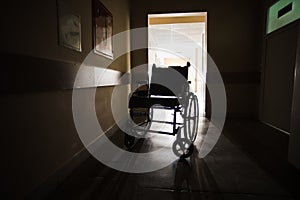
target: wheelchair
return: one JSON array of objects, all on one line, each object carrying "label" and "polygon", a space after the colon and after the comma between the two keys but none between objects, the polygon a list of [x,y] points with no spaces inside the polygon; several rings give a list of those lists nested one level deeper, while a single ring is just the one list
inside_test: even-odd
[{"label": "wheelchair", "polygon": [[[186,158],[192,155],[194,148],[194,141],[196,140],[199,120],[199,108],[197,96],[194,93],[190,91],[190,86],[191,82],[188,81],[188,69],[190,65],[189,61],[186,66],[170,66],[166,68],[160,68],[155,65],[152,66],[152,72],[151,81],[146,80],[142,80],[137,83],[138,85],[136,90],[129,95],[129,102],[128,106],[130,114],[131,120],[129,120],[130,126],[130,134],[125,133],[124,142],[125,146],[129,149],[133,147],[136,139],[138,138],[142,138],[148,133],[166,134],[176,136],[176,140],[173,144],[172,148],[175,155],[181,158]],[[158,109],[173,110],[173,121],[160,121],[153,119],[153,113]],[[166,123],[172,125],[172,132],[150,130],[152,122],[161,123]],[[176,114],[179,113],[182,119],[179,123]]]}]

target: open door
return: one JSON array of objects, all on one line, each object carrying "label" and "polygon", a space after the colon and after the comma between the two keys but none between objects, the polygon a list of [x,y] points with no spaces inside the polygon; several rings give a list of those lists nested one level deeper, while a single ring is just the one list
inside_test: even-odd
[{"label": "open door", "polygon": [[[207,69],[207,12],[199,12],[195,13],[182,13],[160,14],[148,14],[148,48],[149,46],[148,56],[149,66],[155,65],[159,67],[176,66],[185,66],[188,62],[192,63],[189,69],[189,81],[191,81],[191,91],[195,93],[198,97],[199,103],[199,108],[200,116],[205,116],[206,73]],[[149,73],[151,73],[151,69],[149,69]]]}]

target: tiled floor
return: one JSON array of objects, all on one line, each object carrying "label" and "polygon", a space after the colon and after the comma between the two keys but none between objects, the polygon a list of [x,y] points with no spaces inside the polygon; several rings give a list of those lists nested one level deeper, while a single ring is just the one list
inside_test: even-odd
[{"label": "tiled floor", "polygon": [[[49,199],[98,199],[104,200],[114,199],[147,200],[195,199],[213,200],[226,199],[238,200],[236,199],[255,200],[275,200],[292,199],[289,193],[279,186],[273,178],[242,151],[223,135],[221,135],[214,149],[204,158],[200,159],[198,156],[199,143],[201,143],[201,136],[196,142],[198,145],[193,154],[189,159],[177,160],[170,165],[160,170],[148,173],[134,174],[120,172],[105,166],[95,159],[91,157],[79,168],[51,195]],[[161,139],[172,138],[173,136],[156,135],[155,137],[141,140],[137,142],[135,151],[144,151],[152,150],[159,147],[154,143]],[[118,141],[117,133],[115,138],[111,138],[122,147],[122,141]],[[203,130],[207,126],[207,121],[203,120],[201,126]],[[152,161],[158,162],[162,161],[165,157],[159,157]]]}]

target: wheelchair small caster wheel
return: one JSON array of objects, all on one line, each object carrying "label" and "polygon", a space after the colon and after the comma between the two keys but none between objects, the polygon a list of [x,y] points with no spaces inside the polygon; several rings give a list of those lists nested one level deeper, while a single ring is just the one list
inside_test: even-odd
[{"label": "wheelchair small caster wheel", "polygon": [[189,141],[189,140],[185,138],[180,138],[182,139],[178,139],[173,143],[173,147],[172,147],[174,154],[180,158],[187,158],[191,156],[194,150],[194,144]]},{"label": "wheelchair small caster wheel", "polygon": [[135,137],[127,134],[125,134],[124,141],[125,146],[129,149],[133,147],[135,141]]}]

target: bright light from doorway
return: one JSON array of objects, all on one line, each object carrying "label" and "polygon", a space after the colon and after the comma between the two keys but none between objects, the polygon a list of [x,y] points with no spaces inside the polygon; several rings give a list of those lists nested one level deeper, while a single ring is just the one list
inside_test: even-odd
[{"label": "bright light from doorway", "polygon": [[[205,83],[206,79],[207,58],[206,54],[207,44],[207,12],[200,12],[198,13],[179,13],[157,14],[148,14],[148,26],[149,30],[148,35],[148,45],[149,49],[148,54],[148,60],[151,67],[154,64],[159,67],[178,66],[185,66],[188,61],[193,65],[189,69],[189,81],[191,81],[191,91],[197,94],[199,102],[200,114],[205,115],[205,99],[206,87]],[[172,52],[165,51],[172,48]],[[151,73],[151,69],[149,69],[149,73]]]}]

